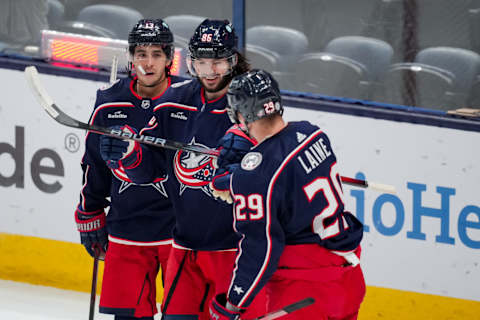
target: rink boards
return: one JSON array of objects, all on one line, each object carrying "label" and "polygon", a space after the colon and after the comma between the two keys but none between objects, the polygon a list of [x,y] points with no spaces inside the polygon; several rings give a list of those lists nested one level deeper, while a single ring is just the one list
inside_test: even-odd
[{"label": "rink boards", "polygon": [[[473,129],[465,130],[411,121],[407,118],[369,117],[368,112],[361,114],[313,110],[311,105],[287,107],[284,118],[291,121],[307,119],[321,127],[330,137],[343,175],[394,185],[397,190],[396,196],[344,185],[346,207],[365,222],[362,263],[368,287],[367,293],[360,319],[422,319],[476,318],[480,312],[480,206],[479,192],[480,170],[478,165],[480,133]],[[80,159],[83,153],[84,132],[61,126],[52,120],[35,101],[27,86],[22,71],[1,69],[3,92],[0,108],[0,186],[1,190],[0,257],[0,278],[29,282],[85,291],[89,290],[91,260],[80,245],[73,218],[81,182]],[[105,83],[61,76],[40,74],[42,81],[59,106],[72,116],[87,122],[94,101],[95,91]]]}]

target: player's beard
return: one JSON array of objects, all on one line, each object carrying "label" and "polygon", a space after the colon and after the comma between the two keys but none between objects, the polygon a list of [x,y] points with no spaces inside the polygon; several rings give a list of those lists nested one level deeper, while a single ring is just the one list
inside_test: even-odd
[{"label": "player's beard", "polygon": [[230,74],[223,76],[222,76],[221,80],[218,84],[218,85],[213,88],[208,88],[204,86],[205,90],[206,91],[210,93],[215,93],[222,90],[223,89],[227,86],[228,86],[230,82],[232,79],[231,72]]}]

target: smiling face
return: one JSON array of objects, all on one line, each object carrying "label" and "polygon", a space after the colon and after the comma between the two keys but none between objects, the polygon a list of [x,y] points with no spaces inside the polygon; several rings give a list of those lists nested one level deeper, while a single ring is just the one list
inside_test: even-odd
[{"label": "smiling face", "polygon": [[187,65],[189,70],[192,75],[198,77],[198,78],[205,90],[209,99],[213,99],[222,95],[226,92],[228,84],[231,80],[231,74],[237,62],[237,56],[236,54],[226,58],[197,58],[187,57]]},{"label": "smiling face", "polygon": [[167,58],[165,53],[160,45],[153,44],[151,45],[137,45],[133,54],[133,67],[135,68],[138,79],[138,85],[144,87],[151,88],[160,85],[167,77],[165,70],[167,66],[171,64],[171,60]]}]

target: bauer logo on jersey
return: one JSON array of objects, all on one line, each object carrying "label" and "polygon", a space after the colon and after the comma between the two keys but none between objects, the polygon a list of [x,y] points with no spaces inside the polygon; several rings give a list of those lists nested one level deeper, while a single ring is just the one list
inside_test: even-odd
[{"label": "bauer logo on jersey", "polygon": [[[201,154],[196,154],[192,152],[180,150],[176,152],[174,160],[174,171],[177,178],[180,183],[180,195],[188,188],[195,189],[200,189],[208,195],[211,196],[211,192],[208,186],[214,174],[215,170],[213,163],[213,158],[207,155]],[[206,146],[196,143],[194,138],[189,145],[200,146],[204,148],[208,148]]]},{"label": "bauer logo on jersey", "polygon": [[254,170],[256,168],[261,164],[262,160],[262,154],[258,152],[250,152],[243,157],[241,164],[241,168],[248,171]]}]

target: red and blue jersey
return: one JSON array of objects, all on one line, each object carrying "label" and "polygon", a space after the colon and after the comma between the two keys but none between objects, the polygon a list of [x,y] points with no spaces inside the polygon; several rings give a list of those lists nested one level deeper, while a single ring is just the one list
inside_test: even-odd
[{"label": "red and blue jersey", "polygon": [[250,152],[243,157],[240,168],[232,174],[231,189],[234,199],[234,209],[235,229],[241,237],[236,263],[227,299],[237,307],[248,307],[256,293],[263,287],[277,269],[278,262],[285,246],[292,246],[304,244],[317,244],[329,250],[348,252],[357,248],[362,238],[363,228],[360,222],[350,213],[344,211],[343,192],[336,158],[327,135],[309,122],[290,122],[283,130],[252,148]]},{"label": "red and blue jersey", "polygon": [[[235,249],[238,242],[238,237],[233,229],[232,206],[224,203],[220,203],[213,198],[209,187],[209,183],[215,172],[214,159],[209,156],[180,150],[176,151],[142,145],[142,162],[134,168],[127,170],[128,174],[133,180],[141,183],[151,181],[156,177],[165,174],[170,178],[166,182],[168,194],[173,204],[176,216],[176,222],[173,233],[174,245],[196,250],[220,250]],[[141,133],[177,141],[206,148],[215,149],[218,142],[232,124],[229,119],[226,110],[227,100],[225,95],[211,101],[205,98],[204,90],[198,80],[195,79],[173,85],[165,92],[165,102],[156,106],[154,110],[155,117]]]},{"label": "red and blue jersey", "polygon": [[[136,242],[153,242],[171,240],[171,233],[174,223],[174,215],[171,202],[166,191],[165,183],[170,177],[166,175],[158,175],[150,183],[140,184],[134,184],[128,177],[122,167],[114,170],[109,169],[99,153],[99,134],[88,132],[86,136],[85,151],[81,164],[83,171],[83,184],[77,209],[87,213],[100,211],[109,206],[107,217],[107,230],[110,236],[120,239]],[[133,89],[136,79],[125,78],[119,80],[107,88],[98,90],[94,109],[89,120],[90,124],[107,127],[128,125],[139,131],[153,115],[153,108],[164,101],[165,91],[157,97],[149,98],[142,98]],[[181,80],[176,77],[168,77],[168,86]]]}]

